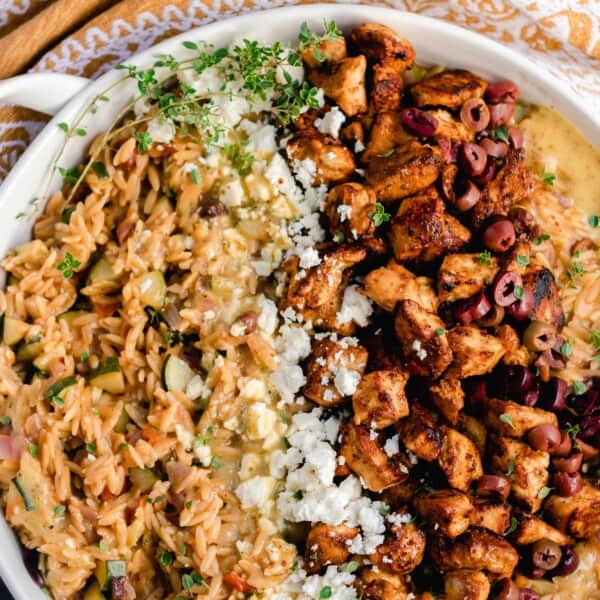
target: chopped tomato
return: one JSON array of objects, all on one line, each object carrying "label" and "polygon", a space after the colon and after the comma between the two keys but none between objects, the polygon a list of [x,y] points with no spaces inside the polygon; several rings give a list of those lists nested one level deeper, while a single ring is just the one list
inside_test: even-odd
[{"label": "chopped tomato", "polygon": [[228,586],[237,591],[245,593],[249,593],[253,591],[253,589],[241,576],[234,572],[230,572],[223,575],[223,580]]},{"label": "chopped tomato", "polygon": [[151,444],[155,444],[161,441],[162,437],[160,433],[156,429],[152,427],[146,426],[141,431],[142,436],[144,440],[145,440]]}]

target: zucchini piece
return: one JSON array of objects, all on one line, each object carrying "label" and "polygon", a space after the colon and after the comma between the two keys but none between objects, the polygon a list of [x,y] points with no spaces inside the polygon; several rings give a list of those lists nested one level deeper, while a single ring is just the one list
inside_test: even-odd
[{"label": "zucchini piece", "polygon": [[81,310],[70,310],[65,312],[58,315],[57,319],[66,321],[70,328],[73,326],[73,321],[82,316],[90,314],[89,311]]},{"label": "zucchini piece", "polygon": [[163,273],[159,271],[152,271],[135,279],[134,281],[140,291],[140,298],[144,306],[149,306],[157,310],[161,310],[165,303],[167,288]]},{"label": "zucchini piece", "polygon": [[28,324],[20,320],[5,316],[3,320],[3,334],[2,339],[3,343],[9,346],[13,346],[19,342],[24,338],[29,326]]},{"label": "zucchini piece", "polygon": [[27,492],[24,487],[22,482],[19,476],[16,476],[12,481],[21,497],[22,497],[25,509],[28,513],[35,509],[35,505],[33,501],[29,497]]},{"label": "zucchini piece", "polygon": [[35,336],[37,337],[25,341],[18,347],[16,354],[16,360],[20,362],[29,362],[34,360],[43,350],[43,344],[41,336]]},{"label": "zucchini piece", "polygon": [[129,424],[130,420],[128,413],[123,409],[115,426],[115,431],[121,433],[125,433],[127,429],[127,425]]},{"label": "zucchini piece", "polygon": [[155,472],[150,469],[135,467],[128,469],[128,474],[133,487],[143,493],[149,492],[159,479]]},{"label": "zucchini piece", "polygon": [[192,378],[196,374],[192,368],[183,360],[174,355],[168,355],[163,364],[162,373],[163,385],[167,391],[184,391]]},{"label": "zucchini piece", "polygon": [[91,284],[101,281],[115,281],[118,277],[113,270],[112,265],[106,257],[103,256],[91,267],[87,281]]},{"label": "zucchini piece", "polygon": [[113,394],[122,394],[125,390],[125,385],[123,376],[117,357],[109,357],[95,369],[91,370],[89,376],[89,383],[106,391]]},{"label": "zucchini piece", "polygon": [[83,594],[83,600],[106,600],[106,596],[102,592],[99,584],[97,581],[93,581],[90,585],[88,585]]},{"label": "zucchini piece", "polygon": [[45,400],[51,401],[54,396],[59,396],[62,391],[67,388],[77,383],[77,378],[73,375],[65,378],[55,383],[47,389],[44,394]]},{"label": "zucchini piece", "polygon": [[110,587],[111,581],[117,578],[126,576],[126,561],[120,560],[110,560],[106,561],[99,561],[95,570],[95,576],[101,591],[107,591]]}]

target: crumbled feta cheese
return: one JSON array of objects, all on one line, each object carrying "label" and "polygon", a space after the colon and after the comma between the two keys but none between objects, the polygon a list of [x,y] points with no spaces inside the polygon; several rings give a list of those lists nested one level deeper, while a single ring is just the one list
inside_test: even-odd
[{"label": "crumbled feta cheese", "polygon": [[242,457],[239,472],[239,476],[242,481],[249,479],[256,476],[261,464],[261,458],[258,454],[254,453],[245,453]]},{"label": "crumbled feta cheese", "polygon": [[240,500],[243,509],[259,508],[265,504],[271,496],[276,485],[276,481],[273,477],[267,476],[256,476],[241,483],[235,490],[236,494]]},{"label": "crumbled feta cheese", "polygon": [[302,250],[300,257],[299,266],[304,269],[310,268],[318,265],[322,262],[318,252],[315,248],[309,247]]},{"label": "crumbled feta cheese", "polygon": [[241,206],[242,202],[244,199],[245,193],[239,178],[234,178],[222,186],[220,192],[220,201],[228,207],[234,207]]},{"label": "crumbled feta cheese", "polygon": [[350,219],[352,212],[352,207],[348,205],[342,204],[337,207],[337,211],[340,216],[340,222],[343,222]]},{"label": "crumbled feta cheese", "polygon": [[154,143],[169,143],[174,139],[176,131],[175,126],[171,120],[155,118],[149,121],[147,125],[147,132]]},{"label": "crumbled feta cheese", "polygon": [[212,458],[212,454],[210,446],[206,444],[200,444],[194,443],[194,453],[195,457],[199,460],[203,467],[207,467],[210,466]]},{"label": "crumbled feta cheese", "polygon": [[363,152],[365,150],[365,146],[364,145],[360,140],[356,140],[354,148],[354,152],[358,154],[359,153]]},{"label": "crumbled feta cheese", "polygon": [[256,378],[247,377],[243,377],[238,380],[238,387],[240,394],[240,398],[251,400],[263,400],[267,395],[266,385],[263,381]]},{"label": "crumbled feta cheese", "polygon": [[387,439],[384,445],[384,450],[388,457],[391,457],[399,452],[399,436],[400,435],[396,434],[391,437]]},{"label": "crumbled feta cheese", "polygon": [[260,311],[257,322],[259,328],[268,335],[272,335],[275,331],[278,323],[278,310],[276,304],[271,300],[262,295],[258,299],[258,304]]},{"label": "crumbled feta cheese", "polygon": [[409,513],[399,513],[396,512],[387,514],[386,520],[392,524],[397,525],[402,525],[410,523],[413,519],[413,516]]},{"label": "crumbled feta cheese", "polygon": [[415,350],[418,359],[420,360],[424,360],[428,355],[427,351],[423,348],[421,343],[420,340],[415,339],[412,344],[412,349]]},{"label": "crumbled feta cheese", "polygon": [[293,178],[288,165],[284,158],[280,154],[275,153],[269,162],[264,172],[265,179],[270,182],[272,186],[282,194],[294,201],[299,202],[302,197],[302,195]]},{"label": "crumbled feta cheese", "polygon": [[351,285],[345,288],[341,309],[337,314],[337,320],[338,324],[343,324],[353,320],[359,326],[364,327],[368,325],[369,319],[373,311],[371,301],[365,296],[359,293],[357,285]]},{"label": "crumbled feta cheese", "polygon": [[360,373],[357,371],[351,370],[345,367],[341,367],[335,372],[334,383],[336,388],[342,396],[351,396],[355,392],[360,380]]},{"label": "crumbled feta cheese", "polygon": [[190,380],[187,385],[185,391],[186,396],[192,400],[195,400],[199,398],[204,398],[210,396],[210,390],[205,384],[205,383],[200,375],[194,375]]},{"label": "crumbled feta cheese", "polygon": [[175,430],[177,439],[183,446],[187,450],[191,450],[194,439],[194,434],[188,430],[180,424],[175,424]]},{"label": "crumbled feta cheese", "polygon": [[333,137],[338,138],[340,129],[346,118],[343,112],[336,106],[335,106],[327,112],[323,117],[315,120],[315,126],[320,132]]},{"label": "crumbled feta cheese", "polygon": [[269,408],[264,402],[256,402],[249,407],[247,415],[247,426],[246,431],[249,439],[254,440],[264,439],[273,429],[277,420],[277,416],[275,412]]},{"label": "crumbled feta cheese", "polygon": [[301,160],[293,160],[292,165],[296,178],[305,189],[311,188],[317,173],[317,168],[316,163],[312,160],[308,158]]},{"label": "crumbled feta cheese", "polygon": [[277,151],[276,132],[275,127],[269,124],[257,123],[245,119],[240,122],[240,128],[244,130],[248,135],[248,143],[246,149],[249,151],[273,153]]},{"label": "crumbled feta cheese", "polygon": [[272,383],[280,394],[282,404],[288,404],[293,402],[295,394],[303,387],[306,381],[302,368],[298,365],[280,364],[271,376]]}]

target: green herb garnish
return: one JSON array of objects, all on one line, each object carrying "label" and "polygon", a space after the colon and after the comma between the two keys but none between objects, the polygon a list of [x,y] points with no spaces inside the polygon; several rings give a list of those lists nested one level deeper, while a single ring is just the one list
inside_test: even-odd
[{"label": "green herb garnish", "polygon": [[514,429],[516,429],[516,428],[513,423],[512,416],[506,413],[503,413],[499,415],[499,420],[504,423],[510,426]]},{"label": "green herb garnish", "polygon": [[375,210],[368,213],[376,227],[380,226],[384,223],[390,221],[391,215],[387,213],[383,204],[377,202],[375,206]]},{"label": "green herb garnish", "polygon": [[64,279],[71,279],[75,271],[81,264],[81,262],[73,258],[73,256],[68,252],[67,252],[62,262],[57,265],[57,269],[62,272]]},{"label": "green herb garnish", "polygon": [[553,488],[545,486],[543,487],[542,487],[537,496],[540,499],[545,499],[551,492]]},{"label": "green herb garnish", "polygon": [[491,259],[492,257],[490,252],[486,250],[486,251],[481,252],[477,258],[477,262],[481,264],[483,264],[489,266],[493,263]]}]

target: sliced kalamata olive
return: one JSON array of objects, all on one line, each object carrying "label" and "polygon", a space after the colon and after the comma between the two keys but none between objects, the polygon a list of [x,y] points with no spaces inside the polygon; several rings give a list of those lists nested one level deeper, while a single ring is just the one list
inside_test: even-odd
[{"label": "sliced kalamata olive", "polygon": [[466,325],[479,319],[489,312],[491,306],[490,302],[482,291],[471,298],[461,303],[454,312],[457,319],[461,324]]},{"label": "sliced kalamata olive", "polygon": [[504,500],[507,498],[510,493],[510,483],[506,478],[494,475],[484,475],[477,481],[476,493],[480,496],[496,496]]},{"label": "sliced kalamata olive", "polygon": [[[533,590],[529,588],[521,588],[519,592],[519,600],[540,600],[539,594]],[[542,572],[537,579],[544,577],[546,573]]]},{"label": "sliced kalamata olive", "polygon": [[518,150],[522,148],[524,140],[523,132],[520,128],[516,127],[510,127],[508,130],[508,137],[509,141],[514,148]]},{"label": "sliced kalamata olive", "polygon": [[532,549],[532,562],[537,567],[547,571],[556,568],[560,562],[562,555],[561,547],[555,542],[547,539],[543,539],[534,543]]},{"label": "sliced kalamata olive", "polygon": [[574,473],[578,471],[581,467],[583,460],[583,452],[579,452],[563,458],[558,457],[552,458],[552,464],[555,470],[568,473]]},{"label": "sliced kalamata olive", "polygon": [[507,217],[501,217],[490,220],[488,225],[484,229],[482,235],[482,241],[484,246],[489,250],[497,252],[505,252],[513,246],[516,240],[516,233],[513,223]]},{"label": "sliced kalamata olive", "polygon": [[532,213],[521,207],[514,207],[509,212],[508,216],[513,223],[518,241],[527,241],[539,235],[539,227]]},{"label": "sliced kalamata olive", "polygon": [[570,453],[572,449],[572,443],[571,436],[565,431],[561,431],[561,441],[559,445],[553,450],[553,455],[557,457],[567,457]]},{"label": "sliced kalamata olive", "polygon": [[468,398],[471,411],[475,413],[480,413],[483,408],[483,404],[487,397],[487,385],[485,379],[472,379],[465,382],[465,389],[467,397]]},{"label": "sliced kalamata olive", "polygon": [[522,397],[522,402],[525,406],[532,407],[536,405],[539,399],[540,390],[537,385],[533,388],[524,393]]},{"label": "sliced kalamata olive", "polygon": [[484,171],[487,161],[487,155],[484,149],[477,144],[470,142],[466,142],[461,147],[459,154],[459,160],[469,176],[478,176]]},{"label": "sliced kalamata olive", "polygon": [[520,92],[518,87],[512,81],[501,81],[490,84],[487,88],[484,96],[490,104],[495,104],[508,102],[511,103],[515,103],[519,96]]},{"label": "sliced kalamata olive", "polygon": [[489,312],[485,316],[478,320],[478,324],[482,327],[493,327],[500,324],[503,320],[505,315],[505,309],[501,306],[494,303]]},{"label": "sliced kalamata olive", "polygon": [[555,412],[561,412],[566,406],[567,382],[559,377],[554,377],[542,387],[542,404],[545,409]]},{"label": "sliced kalamata olive", "polygon": [[508,151],[508,144],[502,141],[496,142],[489,138],[483,138],[480,142],[480,144],[484,149],[489,156],[495,158],[504,158]]},{"label": "sliced kalamata olive", "polygon": [[[557,368],[564,368],[565,364],[561,354],[553,348],[547,348],[538,358],[534,364],[541,369],[544,367],[559,369]],[[546,382],[549,379],[545,379]]]},{"label": "sliced kalamata olive", "polygon": [[403,125],[412,133],[422,137],[429,137],[435,134],[438,128],[438,123],[437,119],[425,111],[413,107],[402,110],[400,115]]},{"label": "sliced kalamata olive", "polygon": [[582,440],[581,438],[577,437],[576,442],[577,445],[581,451],[584,460],[588,460],[597,456],[600,452],[600,450],[592,445]]},{"label": "sliced kalamata olive", "polygon": [[533,291],[529,287],[521,288],[521,297],[514,303],[506,308],[506,312],[514,319],[520,321],[526,319],[530,314],[534,307],[535,300]]},{"label": "sliced kalamata olive", "polygon": [[529,390],[535,382],[535,378],[533,374],[528,368],[521,365],[507,365],[500,371],[501,383],[504,394],[508,397],[517,394],[521,394]]},{"label": "sliced kalamata olive", "polygon": [[497,276],[492,289],[493,298],[496,304],[503,307],[507,307],[514,303],[517,299],[514,293],[516,287],[522,287],[523,282],[521,276],[513,271],[503,271]]},{"label": "sliced kalamata olive", "polygon": [[578,493],[583,488],[583,478],[579,472],[572,473],[562,472],[556,472],[554,475],[554,486],[557,494],[563,497],[570,497]]},{"label": "sliced kalamata olive", "polygon": [[489,157],[487,161],[483,171],[479,176],[473,177],[476,183],[483,186],[493,180],[497,170],[496,159]]},{"label": "sliced kalamata olive", "polygon": [[459,212],[464,212],[469,210],[479,202],[481,196],[481,192],[473,182],[467,180],[465,191],[461,195],[456,197],[454,204],[456,208]]},{"label": "sliced kalamata olive", "polygon": [[494,127],[498,127],[506,124],[511,118],[514,112],[515,107],[515,103],[498,103],[500,104],[491,105],[489,109],[490,111],[490,126]]},{"label": "sliced kalamata olive", "polygon": [[505,577],[494,584],[490,598],[490,600],[519,600],[520,596],[520,591],[516,584],[509,578]]},{"label": "sliced kalamata olive", "polygon": [[563,551],[561,560],[559,564],[552,572],[552,576],[564,576],[568,575],[572,573],[576,570],[579,565],[579,558],[576,552],[571,548],[566,547]]},{"label": "sliced kalamata olive", "polygon": [[533,321],[526,329],[523,336],[523,343],[528,349],[536,352],[540,352],[552,348],[556,340],[556,329],[550,324],[539,321]]},{"label": "sliced kalamata olive", "polygon": [[557,427],[549,423],[545,423],[537,426],[528,431],[527,436],[527,441],[534,449],[548,452],[552,452],[554,448],[558,447],[561,441],[561,432]]},{"label": "sliced kalamata olive", "polygon": [[484,130],[488,126],[490,119],[490,112],[484,100],[480,98],[471,98],[464,103],[460,112],[460,117],[463,124],[472,131],[479,132]]}]

